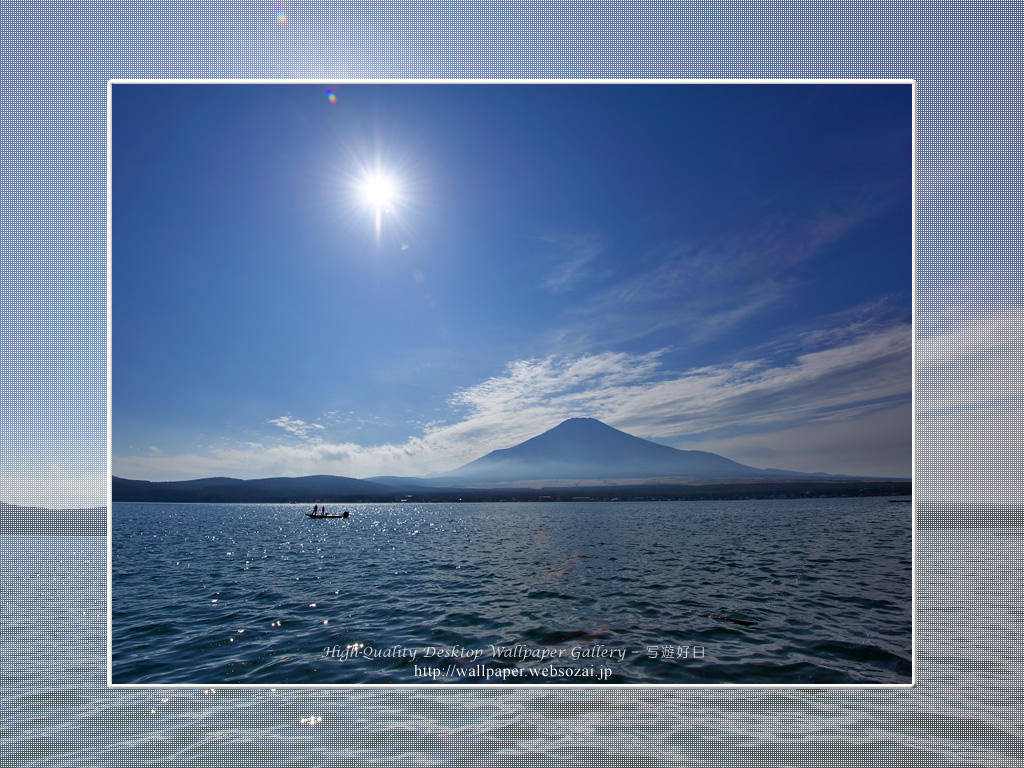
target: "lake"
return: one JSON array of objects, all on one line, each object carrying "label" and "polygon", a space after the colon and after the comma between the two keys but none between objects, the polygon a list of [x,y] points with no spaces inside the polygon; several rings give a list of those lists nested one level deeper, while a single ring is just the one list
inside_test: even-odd
[{"label": "lake", "polygon": [[949,767],[1024,766],[1024,734],[1015,702],[1022,677],[1016,636],[1024,610],[1020,555],[1024,540],[1018,521],[982,526],[920,528],[917,539],[918,623],[917,685],[913,688],[759,688],[531,687],[500,685],[462,690],[426,686],[415,688],[107,688],[107,541],[101,537],[0,536],[1,650],[6,661],[0,693],[0,749],[8,765],[29,768],[90,765],[143,767],[182,764],[311,768],[324,765],[379,766],[471,764],[477,766],[615,765],[628,753],[637,765],[718,768],[722,766],[846,766],[883,765]]},{"label": "lake", "polygon": [[332,505],[329,512],[351,511],[347,519],[310,520],[307,505],[207,504],[114,504],[112,544],[112,683],[152,685],[477,685],[904,685],[912,682],[912,505],[888,503],[883,497],[767,501]]}]

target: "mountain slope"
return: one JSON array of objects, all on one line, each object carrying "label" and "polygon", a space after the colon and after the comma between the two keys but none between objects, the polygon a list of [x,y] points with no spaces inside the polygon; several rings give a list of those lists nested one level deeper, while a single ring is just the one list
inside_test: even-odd
[{"label": "mountain slope", "polygon": [[756,469],[710,452],[679,450],[630,435],[591,418],[574,418],[565,421],[554,428],[511,448],[494,451],[453,471],[439,475],[434,479],[454,483],[501,483],[534,480],[574,479],[606,480],[632,478],[664,477],[701,480],[716,479],[745,479],[786,476],[799,477],[803,473]]}]

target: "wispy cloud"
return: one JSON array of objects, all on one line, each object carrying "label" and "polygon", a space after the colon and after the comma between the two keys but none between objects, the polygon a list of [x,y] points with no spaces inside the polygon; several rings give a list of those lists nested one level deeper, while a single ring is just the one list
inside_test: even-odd
[{"label": "wispy cloud", "polygon": [[557,294],[571,290],[579,280],[589,275],[594,261],[602,250],[599,240],[593,235],[564,235],[554,236],[550,235],[540,239],[552,248],[552,260],[556,263],[554,269],[543,284],[544,288]]},{"label": "wispy cloud", "polygon": [[737,214],[736,218],[720,231],[660,243],[629,258],[618,259],[628,272],[620,273],[566,317],[566,327],[551,334],[561,340],[576,340],[577,349],[598,343],[621,344],[648,337],[659,332],[673,331],[682,343],[708,343],[736,329],[799,294],[804,285],[802,267],[829,252],[829,248],[887,207],[889,200],[862,200],[853,196],[847,208],[829,207],[799,218]]}]

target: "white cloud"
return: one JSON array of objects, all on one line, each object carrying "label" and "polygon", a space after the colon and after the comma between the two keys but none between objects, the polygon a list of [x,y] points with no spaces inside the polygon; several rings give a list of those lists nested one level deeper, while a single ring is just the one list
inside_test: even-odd
[{"label": "white cloud", "polygon": [[113,475],[126,478],[163,480],[186,479],[208,476],[227,476],[245,478],[333,474],[356,477],[415,471],[416,457],[424,453],[418,446],[418,439],[412,438],[403,445],[362,446],[352,443],[329,443],[323,440],[288,443],[271,442],[227,442],[221,445],[209,446],[194,453],[157,457],[149,455],[115,457]]},{"label": "white cloud", "polygon": [[316,423],[308,424],[302,420],[293,418],[286,416],[282,416],[268,421],[267,423],[279,426],[287,432],[301,438],[309,438],[316,435],[316,430],[324,430],[323,426]]}]

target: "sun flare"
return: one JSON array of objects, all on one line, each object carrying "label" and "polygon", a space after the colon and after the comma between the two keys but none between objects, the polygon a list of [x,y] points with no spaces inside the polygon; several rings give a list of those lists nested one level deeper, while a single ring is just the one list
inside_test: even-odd
[{"label": "sun flare", "polygon": [[379,175],[367,180],[363,185],[362,192],[365,201],[377,210],[388,208],[395,196],[395,185],[389,178]]},{"label": "sun flare", "polygon": [[398,189],[392,178],[379,172],[374,175],[366,177],[360,185],[358,191],[365,205],[372,209],[376,235],[379,241],[382,230],[382,221],[385,214],[389,217],[394,216],[394,204],[398,196]]}]

